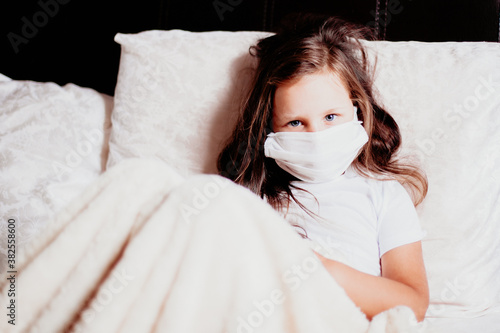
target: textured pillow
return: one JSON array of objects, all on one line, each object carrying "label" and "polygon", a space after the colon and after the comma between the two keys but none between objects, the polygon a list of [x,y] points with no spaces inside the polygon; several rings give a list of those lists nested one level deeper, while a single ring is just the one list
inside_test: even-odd
[{"label": "textured pillow", "polygon": [[[488,43],[366,42],[373,64],[377,53],[378,58],[375,82],[379,98],[400,125],[403,137],[402,157],[410,156],[427,171],[430,185],[428,197],[418,209],[422,225],[428,234],[423,243],[425,260],[428,272],[431,296],[428,318],[476,316],[500,310],[500,160],[500,65],[500,45]],[[223,141],[229,136],[234,123],[240,93],[248,82],[248,72],[241,69],[253,66],[247,50],[257,39],[269,35],[261,32],[219,32],[195,33],[175,31],[151,31],[133,35],[117,35],[115,40],[123,46],[113,114],[109,166],[125,158],[142,156],[155,157],[171,164],[184,174],[216,171],[215,162]]]},{"label": "textured pillow", "polygon": [[457,43],[378,42],[369,44],[372,50],[378,54],[376,81],[380,99],[399,124],[403,135],[403,153],[413,155],[427,173],[429,181],[429,193],[423,204],[418,207],[421,223],[428,233],[423,243],[424,257],[428,273],[431,298],[431,304],[427,313],[427,321],[431,322],[437,317],[471,317],[500,311],[500,219],[500,104],[500,45],[491,43]]},{"label": "textured pillow", "polygon": [[235,111],[248,80],[253,59],[248,54],[249,46],[259,38],[270,33],[248,32],[217,32],[195,33],[177,30],[167,32],[161,31],[148,31],[133,35],[118,34],[114,39],[122,45],[119,75],[115,95],[115,105],[112,116],[113,127],[110,139],[110,152],[108,167],[127,157],[153,157],[169,162],[182,174],[216,172],[215,161],[222,142],[229,136],[235,121]]},{"label": "textured pillow", "polygon": [[[104,170],[107,156],[107,141],[109,134],[112,97],[101,94],[91,89],[78,87],[72,84],[61,87],[53,83],[45,83],[10,80],[4,76],[0,81],[0,215],[3,219],[14,218],[16,222],[16,245],[20,248],[29,243],[54,215],[79,193]],[[3,239],[0,243],[0,271],[5,271],[6,265],[7,244]],[[0,235],[7,235],[7,223],[1,222],[0,227]]]}]

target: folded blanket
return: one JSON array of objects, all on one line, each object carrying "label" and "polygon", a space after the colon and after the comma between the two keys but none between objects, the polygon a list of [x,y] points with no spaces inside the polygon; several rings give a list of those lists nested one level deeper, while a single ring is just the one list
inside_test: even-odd
[{"label": "folded blanket", "polygon": [[[406,307],[398,307],[380,314],[370,322],[323,267],[307,243],[268,205],[248,190],[216,175],[200,175],[184,179],[162,161],[131,159],[120,162],[106,172],[52,221],[39,238],[19,255],[16,262],[17,318],[14,327],[5,320],[0,321],[0,332],[180,332],[184,333],[215,332],[249,333],[254,332],[414,332],[418,329],[412,311]],[[0,304],[8,304],[9,281],[2,279],[0,283]]]}]

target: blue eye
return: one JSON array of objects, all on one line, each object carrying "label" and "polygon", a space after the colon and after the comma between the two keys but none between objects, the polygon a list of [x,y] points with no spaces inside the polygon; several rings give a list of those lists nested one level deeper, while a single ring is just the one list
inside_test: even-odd
[{"label": "blue eye", "polygon": [[294,121],[290,121],[289,124],[290,126],[295,127],[299,126],[301,123],[299,120],[292,120]]},{"label": "blue eye", "polygon": [[329,121],[333,121],[336,117],[336,115],[332,114],[328,114],[330,115],[325,116],[325,120]]}]

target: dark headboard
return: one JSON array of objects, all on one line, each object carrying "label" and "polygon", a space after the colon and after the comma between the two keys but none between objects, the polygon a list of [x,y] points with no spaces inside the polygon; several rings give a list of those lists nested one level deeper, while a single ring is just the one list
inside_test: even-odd
[{"label": "dark headboard", "polygon": [[59,84],[73,83],[113,95],[118,71],[120,48],[112,39],[117,32],[132,33],[153,29],[181,29],[195,31],[228,30],[232,31],[245,30],[272,31],[289,13],[308,12],[336,15],[360,24],[372,26],[378,33],[380,39],[393,40],[444,41],[486,41],[497,42],[499,38],[499,16],[500,0],[295,0],[147,0],[141,1],[115,0],[17,0],[13,1],[3,1],[0,12],[0,24],[2,34],[0,72],[12,78],[40,81],[53,81]]}]

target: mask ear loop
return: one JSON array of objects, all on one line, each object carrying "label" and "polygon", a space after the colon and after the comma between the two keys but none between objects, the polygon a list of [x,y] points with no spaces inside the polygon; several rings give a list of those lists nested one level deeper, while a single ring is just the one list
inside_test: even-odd
[{"label": "mask ear loop", "polygon": [[352,107],[354,108],[354,112],[353,121],[357,121],[359,120],[357,114],[357,108],[356,106]]}]

